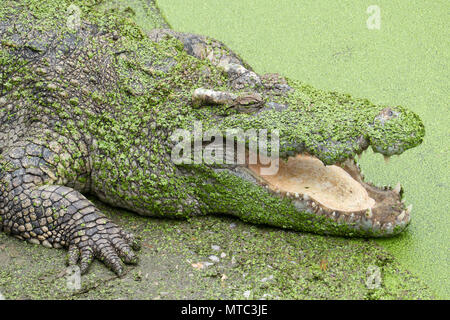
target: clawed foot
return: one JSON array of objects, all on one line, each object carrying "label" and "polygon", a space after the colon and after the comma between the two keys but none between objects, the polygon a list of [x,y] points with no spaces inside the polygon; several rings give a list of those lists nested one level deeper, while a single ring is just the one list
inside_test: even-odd
[{"label": "clawed foot", "polygon": [[128,264],[136,264],[138,259],[133,250],[139,250],[140,246],[135,238],[132,234],[122,230],[118,226],[104,218],[96,219],[95,226],[85,227],[77,231],[73,237],[69,246],[68,261],[69,265],[79,265],[81,270],[81,274],[85,274],[94,259],[97,258],[112,270],[119,276],[123,275],[124,270],[123,263]]}]

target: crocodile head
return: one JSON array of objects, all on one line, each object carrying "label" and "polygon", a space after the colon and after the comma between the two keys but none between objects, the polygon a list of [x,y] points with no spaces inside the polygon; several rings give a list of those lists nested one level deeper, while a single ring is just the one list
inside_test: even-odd
[{"label": "crocodile head", "polygon": [[[248,221],[325,234],[371,237],[391,236],[397,234],[406,228],[410,221],[411,206],[407,207],[402,200],[403,189],[400,184],[394,187],[378,187],[365,181],[355,158],[370,147],[387,158],[393,155],[398,155],[422,142],[425,133],[423,124],[416,114],[400,106],[386,106],[376,105],[366,100],[352,98],[348,95],[321,91],[294,81],[289,81],[287,87],[289,91],[284,98],[276,98],[276,102],[267,102],[264,107],[252,112],[233,112],[224,116],[218,106],[206,106],[197,110],[195,120],[202,120],[202,130],[215,137],[206,144],[203,138],[204,150],[210,150],[209,154],[219,155],[214,159],[233,160],[224,164],[205,164],[193,167],[203,172],[202,180],[197,182],[201,187],[200,198],[204,199],[211,211],[235,214]],[[265,149],[271,151],[266,156],[258,149],[251,148],[251,138],[239,141],[233,137],[235,143],[226,145],[225,136],[236,133],[239,128],[244,133],[266,129],[270,138]],[[245,155],[239,163],[238,150],[239,142],[245,145]]]}]

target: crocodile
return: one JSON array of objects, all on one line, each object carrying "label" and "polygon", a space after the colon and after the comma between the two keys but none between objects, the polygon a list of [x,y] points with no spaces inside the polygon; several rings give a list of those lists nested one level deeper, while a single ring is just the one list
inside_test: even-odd
[{"label": "crocodile", "polygon": [[[365,180],[356,158],[370,147],[387,158],[417,146],[424,140],[425,128],[418,115],[402,106],[380,105],[342,93],[322,91],[302,82],[275,74],[258,74],[239,56],[222,43],[209,37],[172,30],[153,1],[144,2],[152,23],[147,28],[137,21],[135,9],[113,1],[79,0],[46,1],[42,0],[2,1],[0,11],[0,229],[14,237],[51,248],[68,248],[68,265],[78,265],[84,274],[94,259],[98,259],[118,275],[124,274],[124,264],[138,263],[139,240],[110,220],[85,196],[91,195],[108,204],[146,216],[185,219],[208,214],[230,215],[252,223],[326,235],[350,237],[388,237],[402,232],[410,223],[411,206],[405,206],[402,185],[379,187]],[[250,141],[233,140],[233,151],[201,136],[188,136],[188,146],[199,142],[203,152],[213,144],[220,157],[233,157],[232,162],[208,161],[175,163],[172,152],[181,142],[172,136],[179,128],[191,133],[200,125],[203,130],[225,135],[230,130],[266,130],[278,136],[278,170],[273,174],[264,174],[265,160],[251,161]],[[244,145],[244,162],[233,161],[235,144]]]}]

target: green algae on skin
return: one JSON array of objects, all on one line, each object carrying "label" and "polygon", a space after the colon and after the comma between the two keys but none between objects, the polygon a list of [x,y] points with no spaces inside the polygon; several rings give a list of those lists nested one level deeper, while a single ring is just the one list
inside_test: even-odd
[{"label": "green algae on skin", "polygon": [[[390,145],[401,151],[419,144],[424,134],[420,119],[400,108],[380,106],[344,95],[319,91],[297,82],[280,78],[276,80],[283,90],[277,93],[265,78],[257,85],[249,84],[239,87],[233,83],[229,74],[211,60],[200,58],[192,54],[177,34],[159,34],[162,38],[155,42],[129,15],[131,11],[99,6],[92,2],[69,2],[79,6],[83,16],[83,26],[78,30],[71,30],[64,21],[63,7],[44,10],[31,0],[20,4],[12,4],[7,15],[21,31],[1,30],[7,41],[16,41],[16,48],[2,47],[2,66],[7,70],[12,66],[16,75],[5,87],[5,96],[16,102],[0,110],[5,132],[10,133],[12,127],[21,124],[22,131],[4,144],[9,158],[16,159],[14,168],[4,172],[5,177],[33,168],[33,177],[26,176],[27,182],[45,188],[64,185],[69,190],[94,193],[105,202],[121,208],[128,208],[142,215],[176,218],[222,213],[238,216],[244,221],[324,234],[351,236],[374,236],[393,235],[387,222],[380,228],[363,228],[350,221],[338,222],[303,207],[299,209],[291,199],[278,197],[262,186],[243,179],[215,165],[177,166],[169,159],[172,146],[169,136],[176,128],[190,129],[195,120],[201,120],[207,128],[279,129],[281,133],[281,152],[307,152],[330,164],[342,162],[367,148],[367,141],[374,141],[376,146],[380,145],[380,132],[393,137]],[[285,105],[285,110],[279,112],[263,109],[254,113],[242,112],[231,106],[208,106],[198,109],[191,104],[192,90],[197,87],[213,88],[240,94],[252,90],[264,96],[265,101]],[[39,233],[38,239],[51,247],[46,238],[49,232],[56,245],[67,245],[59,231],[42,231],[51,215],[46,209],[46,219],[28,227]],[[59,211],[54,213],[58,228],[65,222],[70,210],[85,210],[74,206],[79,201],[85,203],[79,192],[71,203],[58,207]],[[42,41],[43,55],[31,59],[21,53],[35,37]],[[85,243],[96,229],[83,221],[74,233],[79,242]],[[4,223],[10,229],[28,236],[28,231],[11,220]],[[375,121],[387,110],[396,115],[395,125],[387,125],[391,118]],[[392,228],[397,233],[408,225],[393,215],[389,219],[403,223],[401,228]],[[31,148],[27,156],[16,155],[13,151]],[[217,54],[231,54],[225,47],[219,44]],[[28,5],[35,15],[30,18],[23,6]],[[7,190],[11,179],[4,178],[3,190]],[[37,199],[32,208],[38,210],[42,199]],[[116,271],[121,270],[119,257],[115,261]],[[395,214],[399,215],[403,208],[399,205]],[[12,198],[16,205],[23,199]],[[392,152],[383,146],[381,152]],[[211,39],[206,45],[215,45]],[[305,206],[310,204],[304,196]],[[77,212],[74,216],[85,217]]]},{"label": "green algae on skin", "polygon": [[[180,4],[173,0],[159,0],[158,4],[165,13],[175,29],[208,35],[220,39],[242,54],[260,72],[280,72],[293,78],[307,81],[317,87],[351,93],[355,96],[369,97],[374,101],[406,105],[420,115],[427,129],[427,137],[421,146],[391,159],[387,167],[382,157],[369,151],[361,158],[361,163],[365,176],[377,185],[389,184],[394,185],[399,181],[406,187],[405,200],[414,205],[413,220],[407,232],[397,238],[378,241],[413,272],[425,280],[443,298],[450,298],[450,281],[446,267],[450,258],[448,247],[448,187],[450,183],[448,136],[448,55],[449,49],[448,34],[448,1],[435,1],[431,7],[429,3],[405,1],[385,2],[381,5],[382,13],[390,13],[383,17],[382,31],[367,30],[364,20],[367,3],[363,1],[354,1],[343,11],[338,2],[318,1],[312,6],[295,0],[286,2],[230,0],[225,3],[188,0]],[[221,12],[221,19],[214,19],[215,12]],[[259,46],[262,42],[269,45]],[[347,19],[355,15],[356,19]]]}]

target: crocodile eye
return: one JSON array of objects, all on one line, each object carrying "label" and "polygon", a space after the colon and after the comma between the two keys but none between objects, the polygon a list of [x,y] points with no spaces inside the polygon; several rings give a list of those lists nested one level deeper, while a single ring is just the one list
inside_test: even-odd
[{"label": "crocodile eye", "polygon": [[386,107],[375,117],[375,121],[379,121],[384,124],[387,121],[393,118],[395,118],[399,116],[399,113],[395,111],[388,107]]}]

